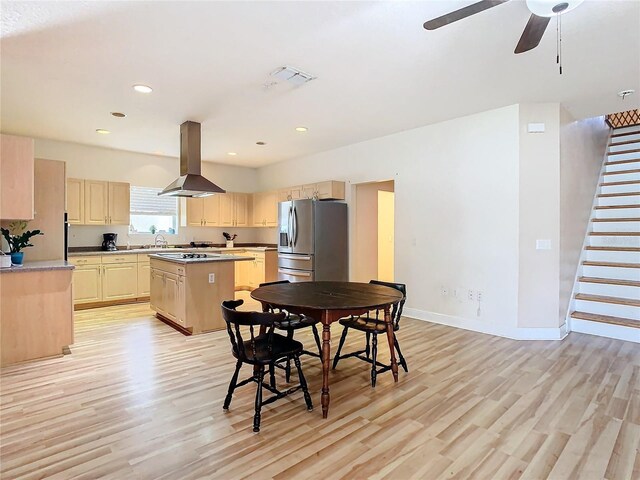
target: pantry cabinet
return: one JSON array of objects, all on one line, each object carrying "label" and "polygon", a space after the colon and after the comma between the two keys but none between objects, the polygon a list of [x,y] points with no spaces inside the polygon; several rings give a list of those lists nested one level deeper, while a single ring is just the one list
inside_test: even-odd
[{"label": "pantry cabinet", "polygon": [[35,167],[34,154],[34,141],[30,138],[8,135],[0,135],[0,218],[4,220],[29,220],[34,218],[34,171]]}]

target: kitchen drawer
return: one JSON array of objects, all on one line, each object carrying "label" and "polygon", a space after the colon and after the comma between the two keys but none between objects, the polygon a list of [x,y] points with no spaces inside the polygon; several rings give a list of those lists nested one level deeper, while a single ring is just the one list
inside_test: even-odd
[{"label": "kitchen drawer", "polygon": [[101,264],[101,256],[80,256],[78,257],[69,257],[68,262],[72,264],[77,266],[92,265],[97,265]]},{"label": "kitchen drawer", "polygon": [[314,270],[314,266],[313,255],[290,254],[286,254],[280,253],[278,256],[278,268],[284,268],[302,270]]},{"label": "kitchen drawer", "polygon": [[309,282],[314,280],[314,275],[313,271],[307,271],[291,269],[283,268],[278,268],[278,281],[287,280],[292,283],[303,282]]},{"label": "kitchen drawer", "polygon": [[102,263],[105,264],[130,263],[137,263],[137,256],[134,254],[115,254],[111,255],[102,255]]},{"label": "kitchen drawer", "polygon": [[185,265],[177,264],[155,259],[151,259],[151,268],[158,271],[171,274],[178,275],[185,275]]},{"label": "kitchen drawer", "polygon": [[138,264],[148,264],[150,263],[150,259],[148,254],[137,254],[137,260]]}]

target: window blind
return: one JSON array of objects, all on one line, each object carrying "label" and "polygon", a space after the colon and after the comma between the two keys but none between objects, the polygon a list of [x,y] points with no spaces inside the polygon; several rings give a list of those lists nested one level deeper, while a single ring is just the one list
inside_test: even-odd
[{"label": "window blind", "polygon": [[164,196],[157,196],[163,190],[159,188],[143,187],[131,186],[130,193],[130,208],[131,214],[146,215],[177,215],[178,205],[176,197]]}]

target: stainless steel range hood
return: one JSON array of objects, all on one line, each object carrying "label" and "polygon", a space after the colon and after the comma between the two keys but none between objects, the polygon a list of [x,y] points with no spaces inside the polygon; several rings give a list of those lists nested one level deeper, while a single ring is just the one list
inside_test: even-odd
[{"label": "stainless steel range hood", "polygon": [[161,192],[157,195],[166,196],[195,197],[203,197],[219,193],[225,193],[225,190],[216,185],[201,175],[201,127],[200,123],[190,121],[186,121],[180,127],[180,177],[170,184]]}]

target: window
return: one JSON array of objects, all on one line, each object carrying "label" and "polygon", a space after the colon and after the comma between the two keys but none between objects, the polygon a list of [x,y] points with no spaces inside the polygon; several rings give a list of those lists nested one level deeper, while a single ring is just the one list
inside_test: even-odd
[{"label": "window", "polygon": [[169,196],[157,196],[162,189],[156,188],[131,186],[130,195],[130,227],[131,233],[146,234],[154,234],[158,233],[169,234],[173,234],[177,233],[178,220],[178,198]]}]

